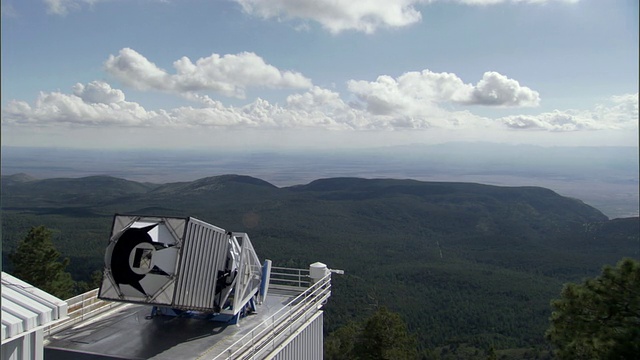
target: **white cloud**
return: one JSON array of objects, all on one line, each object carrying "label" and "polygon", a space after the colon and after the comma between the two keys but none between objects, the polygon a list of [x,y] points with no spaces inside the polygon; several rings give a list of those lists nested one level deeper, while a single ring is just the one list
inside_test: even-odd
[{"label": "white cloud", "polygon": [[3,0],[0,4],[0,13],[2,17],[9,18],[14,18],[18,17],[18,13],[12,3]]},{"label": "white cloud", "polygon": [[[138,103],[127,101],[123,92],[104,82],[96,81],[86,84],[76,84],[71,95],[59,92],[41,93],[33,104],[14,100],[2,109],[2,126],[22,127],[27,126],[33,128],[59,126],[88,127],[130,127],[179,129],[183,128],[268,129],[291,129],[318,128],[336,130],[376,130],[447,129],[487,129],[501,126],[506,129],[548,131],[552,132],[588,130],[638,130],[638,93],[612,97],[609,104],[599,105],[590,110],[557,110],[536,115],[516,115],[503,117],[493,120],[478,116],[468,111],[456,111],[446,110],[426,100],[424,106],[412,98],[402,104],[406,111],[399,111],[400,107],[392,103],[392,111],[377,111],[344,102],[337,92],[315,86],[305,93],[290,95],[283,106],[260,99],[241,107],[228,107],[205,96],[193,94],[204,105],[200,107],[185,106],[169,109],[147,110]],[[413,86],[413,94],[422,92],[434,99],[459,97],[456,76],[449,74],[439,74],[427,73],[428,82],[417,81],[420,86]],[[377,81],[374,85],[391,84],[392,91],[415,83],[409,80],[423,79],[424,73],[416,73],[406,79],[396,81],[390,78]],[[464,84],[462,93],[467,95],[474,91]],[[376,88],[372,91],[379,94],[384,92]]]},{"label": "white cloud", "polygon": [[106,71],[124,83],[137,89],[144,90],[154,89],[157,90],[167,91],[174,87],[170,76],[165,70],[161,69],[134,50],[129,48],[122,48],[117,56],[110,55],[104,64]]},{"label": "white cloud", "polygon": [[486,72],[480,82],[476,85],[466,84],[453,73],[435,73],[428,70],[420,72],[408,72],[395,79],[389,76],[379,76],[375,82],[357,81],[353,80],[348,82],[348,87],[365,105],[372,114],[390,114],[397,113],[420,114],[432,112],[437,104],[447,102],[463,104],[506,107],[529,106],[537,106],[540,100],[538,92],[522,86],[517,81],[495,72]]},{"label": "white cloud", "polygon": [[592,110],[565,110],[563,111],[557,110],[536,115],[523,115],[509,116],[498,119],[498,122],[502,123],[508,127],[514,129],[523,129],[557,131],[600,130],[608,129],[609,130],[630,130],[638,128],[638,93],[611,97],[611,105],[598,105]]},{"label": "white cloud", "polygon": [[112,89],[110,85],[104,82],[98,81],[93,81],[86,85],[78,83],[73,87],[74,95],[79,96],[85,103],[101,103],[105,104],[121,102],[125,101],[125,95],[120,89]]},{"label": "white cloud", "polygon": [[122,82],[137,89],[164,91],[184,94],[188,97],[192,97],[191,93],[199,91],[212,91],[227,96],[244,98],[246,89],[252,87],[281,88],[308,88],[312,86],[311,81],[298,72],[282,71],[271,65],[265,63],[263,59],[254,53],[246,52],[221,56],[215,53],[208,57],[198,59],[194,64],[188,57],[183,57],[173,63],[176,73],[170,74],[156,65],[134,50],[129,48],[123,48],[117,56],[110,55],[104,66],[108,72]]},{"label": "white cloud", "polygon": [[590,129],[603,129],[605,127],[596,123],[588,115],[572,113],[568,111],[556,111],[533,115],[522,115],[510,116],[498,119],[508,127],[514,129],[530,129],[556,131],[570,131]]},{"label": "white cloud", "polygon": [[338,93],[317,87],[311,88],[308,92],[289,96],[284,106],[272,104],[265,100],[260,99],[241,107],[228,107],[205,96],[193,95],[205,106],[198,108],[188,106],[165,110],[149,111],[137,103],[126,101],[123,92],[103,82],[95,81],[86,85],[76,84],[73,88],[73,94],[66,94],[58,92],[41,93],[32,106],[26,102],[13,100],[2,110],[2,124],[10,126],[47,126],[62,125],[106,127],[117,125],[123,127],[176,127],[180,128],[199,127],[250,128],[318,128],[338,130],[374,130],[421,129],[433,127],[454,128],[463,123],[471,123],[479,118],[467,112],[447,112],[440,110],[427,115],[396,114],[384,115],[374,114],[345,103]]},{"label": "white cloud", "polygon": [[504,3],[522,3],[537,4],[541,4],[553,2],[576,3],[581,0],[455,0],[456,2],[468,5],[476,5],[480,6],[493,5]]},{"label": "white cloud", "polygon": [[354,30],[372,34],[378,27],[402,27],[420,21],[422,15],[415,9],[414,5],[423,1],[409,0],[348,0],[344,1],[328,0],[236,0],[243,8],[245,12],[265,18],[279,17],[309,19],[317,22],[332,33],[338,33],[345,30]]},{"label": "white cloud", "polygon": [[471,104],[494,106],[526,106],[530,107],[539,105],[540,100],[538,92],[532,90],[527,87],[520,86],[519,82],[509,78],[496,72],[485,72],[481,81],[474,87],[470,98],[462,101]]},{"label": "white cloud", "polygon": [[[410,25],[420,21],[422,17],[421,12],[415,7],[421,4],[428,4],[439,0],[234,0],[240,4],[245,12],[264,18],[278,18],[311,20],[319,23],[323,27],[332,33],[336,34],[346,30],[353,30],[371,34],[381,27],[401,27]],[[579,0],[456,0],[456,2],[469,5],[491,5],[508,2],[521,3],[543,3],[555,1],[568,2],[575,2]]]},{"label": "white cloud", "polygon": [[71,11],[76,11],[80,9],[84,5],[92,5],[96,3],[104,0],[43,0],[47,7],[47,12],[50,14],[65,16]]},{"label": "white cloud", "polygon": [[[634,94],[628,94],[617,96],[612,96],[611,101],[615,104],[612,108],[616,114],[614,122],[623,122],[630,116],[637,120],[639,116],[639,93]],[[598,107],[599,110],[601,107]]]},{"label": "white cloud", "polygon": [[[87,6],[91,7],[100,2],[104,2],[115,1],[113,0],[43,0],[45,4],[47,9],[47,13],[55,15],[63,16],[67,15],[71,11],[78,11]],[[147,1],[154,1],[160,3],[165,3],[170,0],[144,0]]]},{"label": "white cloud", "polygon": [[74,94],[66,94],[58,92],[40,93],[33,106],[26,102],[13,100],[7,106],[2,109],[2,123],[6,125],[23,125],[54,126],[61,125],[108,126],[112,125],[133,126],[146,126],[155,124],[154,119],[160,118],[159,113],[146,110],[137,103],[125,101],[123,92],[112,88],[106,83],[95,81],[86,85],[78,84],[74,85]]},{"label": "white cloud", "polygon": [[70,7],[78,7],[77,1],[71,0],[44,0],[47,7],[47,12],[51,14],[62,15],[66,15],[68,12]]},{"label": "white cloud", "polygon": [[292,125],[303,123],[308,118],[310,123],[325,127],[332,129],[342,128],[357,129],[363,129],[372,126],[371,119],[362,111],[351,107],[343,101],[338,93],[330,90],[318,87],[314,87],[304,94],[296,94],[288,96],[286,101],[287,105],[286,107],[290,113],[288,116]]},{"label": "white cloud", "polygon": [[[335,34],[347,30],[353,30],[371,34],[380,27],[400,27],[407,26],[420,21],[423,16],[416,6],[444,0],[235,0],[247,13],[265,18],[281,18],[311,20],[319,23],[326,29]],[[71,11],[79,11],[84,5],[92,6],[97,3],[114,0],[43,0],[49,14],[64,16]],[[494,5],[502,3],[520,3],[541,4],[551,2],[558,2],[575,3],[580,0],[452,0],[462,4],[480,6]],[[159,3],[166,3],[172,0],[155,0]],[[301,24],[298,28],[307,28],[306,24]]]}]

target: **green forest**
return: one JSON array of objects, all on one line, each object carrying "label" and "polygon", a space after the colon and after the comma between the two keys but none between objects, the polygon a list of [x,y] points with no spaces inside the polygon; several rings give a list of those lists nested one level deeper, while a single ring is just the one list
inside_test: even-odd
[{"label": "green forest", "polygon": [[501,187],[467,183],[425,182],[410,180],[343,178],[322,179],[303,185],[281,188],[252,177],[229,175],[205,178],[190,182],[159,184],[142,183],[104,176],[68,179],[37,180],[24,175],[2,176],[2,239],[3,271],[13,272],[9,256],[32,227],[43,226],[51,231],[51,239],[63,258],[69,258],[68,270],[76,282],[92,282],[91,274],[101,268],[114,214],[192,216],[228,230],[248,233],[260,258],[273,260],[274,266],[306,268],[316,260],[345,271],[344,275],[334,276],[332,296],[326,306],[325,329],[329,340],[336,331],[343,333],[372,321],[380,309],[387,309],[404,323],[421,357],[439,359],[485,359],[492,356],[505,359],[546,358],[550,356],[551,343],[545,337],[552,311],[551,300],[559,297],[565,283],[576,282],[598,275],[605,264],[613,265],[626,256],[638,259],[640,247],[639,218],[609,219],[599,211],[578,200],[561,196],[549,189],[534,187]]}]

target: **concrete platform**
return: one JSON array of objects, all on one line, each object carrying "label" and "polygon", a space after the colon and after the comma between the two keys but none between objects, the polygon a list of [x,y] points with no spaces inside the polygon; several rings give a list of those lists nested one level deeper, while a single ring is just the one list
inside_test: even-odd
[{"label": "concrete platform", "polygon": [[262,323],[293,300],[296,294],[271,292],[262,305],[257,306],[257,312],[240,320],[239,324],[235,325],[193,318],[162,316],[150,317],[151,307],[143,305],[123,304],[95,317],[79,323],[72,327],[51,335],[46,339],[44,356],[47,360],[70,359],[151,359],[162,360],[211,358],[251,331],[255,331]]}]

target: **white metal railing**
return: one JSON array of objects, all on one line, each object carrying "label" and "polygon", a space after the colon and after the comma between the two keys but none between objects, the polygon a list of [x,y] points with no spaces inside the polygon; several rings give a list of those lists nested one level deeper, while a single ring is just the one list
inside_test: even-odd
[{"label": "white metal railing", "polygon": [[296,331],[301,324],[305,322],[324,304],[331,294],[331,274],[328,274],[292,300],[284,307],[266,319],[251,331],[212,358],[207,358],[206,355],[216,347],[210,348],[197,359],[254,359],[261,358],[267,353],[272,351],[288,337]]},{"label": "white metal railing", "polygon": [[285,267],[271,267],[271,275],[269,281],[269,286],[278,285],[291,286],[301,288],[307,288],[311,285],[309,275],[309,269],[284,268]]},{"label": "white metal railing", "polygon": [[88,318],[122,304],[114,302],[100,300],[97,297],[99,289],[94,289],[66,300],[68,306],[68,310],[67,314],[68,318],[44,329],[44,335],[46,336],[54,334]]}]

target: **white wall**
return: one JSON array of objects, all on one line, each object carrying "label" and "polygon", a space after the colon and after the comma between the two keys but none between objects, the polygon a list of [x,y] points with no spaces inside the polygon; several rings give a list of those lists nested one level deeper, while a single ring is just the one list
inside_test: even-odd
[{"label": "white wall", "polygon": [[323,360],[323,311],[319,311],[269,355],[266,359],[281,360],[298,360],[302,359],[309,360]]}]

